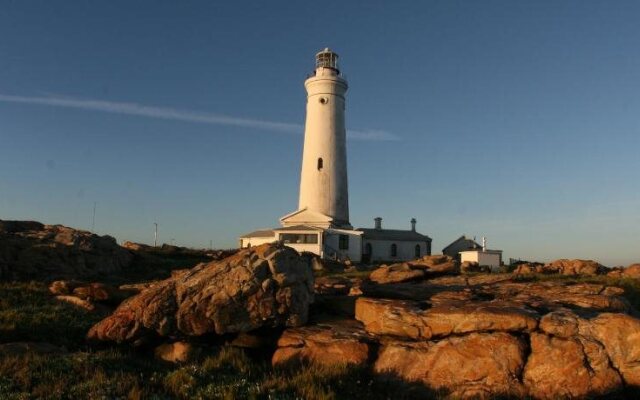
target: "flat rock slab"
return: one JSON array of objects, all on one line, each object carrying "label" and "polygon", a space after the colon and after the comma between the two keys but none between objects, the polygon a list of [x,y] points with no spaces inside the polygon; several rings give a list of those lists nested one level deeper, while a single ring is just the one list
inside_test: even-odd
[{"label": "flat rock slab", "polygon": [[301,256],[294,250],[278,244],[266,244],[241,251],[223,260],[202,264],[166,280],[157,283],[121,304],[113,314],[92,327],[88,334],[89,339],[120,342],[134,341],[148,335],[169,336],[197,336],[209,333],[220,334],[246,332],[263,327],[290,326],[301,326],[307,321],[309,304],[313,299],[313,274],[307,258]]},{"label": "flat rock slab", "polygon": [[448,391],[455,398],[490,398],[500,395],[522,396],[525,392],[519,378],[526,361],[526,344],[520,339],[507,333],[498,332],[494,333],[474,333],[460,337],[452,337],[436,342],[388,342],[380,349],[379,356],[374,366],[375,372],[389,379],[420,383],[431,389]]},{"label": "flat rock slab", "polygon": [[280,365],[295,362],[306,361],[326,365],[334,365],[345,364],[362,366],[366,364],[369,358],[370,348],[373,338],[363,329],[361,324],[352,320],[338,320],[300,328],[292,328],[285,330],[278,342],[278,348],[272,358],[272,365]]},{"label": "flat rock slab", "polygon": [[535,311],[516,304],[502,301],[492,301],[482,302],[476,301],[464,302],[456,301],[442,304],[422,310],[419,303],[409,301],[359,298],[356,303],[356,318],[364,324],[366,330],[370,333],[378,335],[388,335],[418,339],[430,339],[436,337],[443,337],[455,334],[464,334],[474,332],[503,331],[508,332],[530,332],[537,328],[539,316]]},{"label": "flat rock slab", "polygon": [[550,281],[539,283],[523,283],[507,282],[483,287],[478,290],[485,294],[500,299],[504,299],[529,305],[538,308],[556,309],[568,307],[576,309],[589,310],[600,312],[612,311],[619,312],[627,312],[631,308],[627,300],[622,297],[623,290],[615,287],[610,287],[600,284],[588,284],[584,283],[574,284]]},{"label": "flat rock slab", "polygon": [[383,265],[376,269],[369,275],[369,281],[380,284],[406,282],[411,281],[422,280],[431,277],[443,275],[459,274],[460,270],[459,263],[451,257],[443,255],[437,255],[433,256],[427,256],[413,261],[388,265]]}]

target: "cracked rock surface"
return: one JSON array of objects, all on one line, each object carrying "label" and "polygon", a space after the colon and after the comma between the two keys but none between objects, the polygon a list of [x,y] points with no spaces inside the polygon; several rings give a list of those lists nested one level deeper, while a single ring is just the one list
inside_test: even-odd
[{"label": "cracked rock surface", "polygon": [[263,327],[289,326],[293,327],[302,325],[307,322],[309,305],[313,298],[313,274],[307,258],[302,257],[294,250],[277,244],[267,244],[241,251],[223,260],[201,264],[143,290],[137,295],[126,300],[109,316],[92,327],[88,334],[88,339],[119,342],[131,342],[149,336],[198,336],[210,333],[219,334],[246,332]]}]

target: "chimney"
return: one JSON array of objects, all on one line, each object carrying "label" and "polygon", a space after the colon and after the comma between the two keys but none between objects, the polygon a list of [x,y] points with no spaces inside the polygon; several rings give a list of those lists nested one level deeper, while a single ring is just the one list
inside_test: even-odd
[{"label": "chimney", "polygon": [[411,231],[415,232],[416,230],[416,224],[417,222],[415,218],[412,218],[410,222],[411,222]]},{"label": "chimney", "polygon": [[382,229],[381,222],[382,222],[382,218],[380,217],[376,217],[375,219],[374,217],[375,225],[375,229],[379,230]]},{"label": "chimney", "polygon": [[483,252],[486,251],[486,237],[483,237],[482,240],[482,250]]}]

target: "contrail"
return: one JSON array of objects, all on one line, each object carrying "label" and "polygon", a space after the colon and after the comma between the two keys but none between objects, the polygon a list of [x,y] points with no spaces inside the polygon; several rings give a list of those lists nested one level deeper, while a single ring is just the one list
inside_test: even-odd
[{"label": "contrail", "polygon": [[[287,133],[301,133],[304,129],[303,125],[291,123],[270,121],[191,111],[165,107],[151,106],[136,103],[120,102],[52,96],[45,97],[23,96],[0,94],[0,102],[50,106],[79,109],[160,119],[175,120],[196,123],[245,127]],[[385,131],[369,130],[347,130],[347,138],[355,140],[384,141],[400,140],[398,136]]]}]

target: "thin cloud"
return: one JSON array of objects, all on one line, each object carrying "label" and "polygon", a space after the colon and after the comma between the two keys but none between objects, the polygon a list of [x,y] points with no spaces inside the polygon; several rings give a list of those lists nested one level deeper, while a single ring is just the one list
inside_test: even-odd
[{"label": "thin cloud", "polygon": [[[31,96],[20,96],[0,94],[0,102],[50,106],[79,109],[159,119],[173,120],[214,125],[222,125],[243,127],[287,133],[301,133],[304,129],[303,125],[291,123],[270,121],[191,111],[165,107],[151,106],[135,103],[73,98],[56,96],[39,97]],[[398,136],[385,131],[371,130],[347,130],[347,137],[354,140],[377,141],[388,141],[399,140]]]}]

